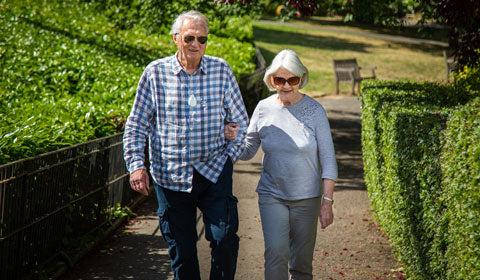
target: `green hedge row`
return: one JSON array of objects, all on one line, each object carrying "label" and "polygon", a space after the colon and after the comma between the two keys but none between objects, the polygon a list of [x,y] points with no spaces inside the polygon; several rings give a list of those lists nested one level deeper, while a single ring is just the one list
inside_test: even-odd
[{"label": "green hedge row", "polygon": [[[453,260],[446,253],[455,243],[449,233],[449,216],[459,215],[457,206],[450,210],[446,194],[452,190],[451,182],[443,175],[444,169],[452,164],[444,160],[445,151],[449,144],[445,132],[452,128],[450,120],[458,108],[463,108],[476,94],[455,87],[427,83],[421,84],[405,82],[391,82],[378,81],[365,83],[362,89],[362,144],[365,173],[365,179],[375,216],[381,227],[389,237],[399,261],[403,266],[408,279],[446,279],[447,274],[451,275],[450,279],[460,279],[458,273],[452,270]],[[478,181],[467,181],[478,186],[471,194],[478,201],[480,197]],[[478,110],[478,106],[469,105],[472,111]],[[478,253],[472,262],[480,262]],[[478,140],[474,145],[478,151],[480,145]],[[476,247],[480,247],[480,240],[476,240]],[[480,173],[477,163],[476,173]],[[457,231],[464,232],[461,227]]]},{"label": "green hedge row", "polygon": [[[88,1],[60,0],[44,1],[40,0],[8,1],[0,1],[0,101],[0,164],[54,150],[74,144],[120,132],[131,108],[138,80],[145,66],[151,61],[174,53],[176,48],[170,35],[149,34],[144,27],[138,25],[131,29],[119,29],[106,15],[99,12],[97,3]],[[239,41],[235,39],[216,36],[211,34],[206,53],[226,59],[237,76],[253,72],[255,68],[255,50],[251,43]]]},{"label": "green hedge row", "polygon": [[443,194],[442,199],[446,206],[445,217],[448,229],[446,239],[448,246],[446,251],[447,265],[447,279],[480,279],[480,98],[476,98],[465,106],[453,113],[447,124],[447,129],[445,133],[445,145],[441,156],[443,177]]}]

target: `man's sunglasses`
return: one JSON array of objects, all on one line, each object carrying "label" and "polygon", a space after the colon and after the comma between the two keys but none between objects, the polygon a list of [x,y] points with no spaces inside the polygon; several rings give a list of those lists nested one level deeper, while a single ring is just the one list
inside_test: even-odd
[{"label": "man's sunglasses", "polygon": [[185,43],[192,43],[195,39],[196,38],[199,43],[203,45],[204,44],[207,42],[208,38],[207,36],[201,36],[197,37],[189,35],[187,36],[183,36],[183,39]]},{"label": "man's sunglasses", "polygon": [[291,77],[287,79],[280,77],[274,77],[273,80],[274,84],[278,86],[284,86],[287,81],[289,85],[294,86],[300,83],[300,77]]}]

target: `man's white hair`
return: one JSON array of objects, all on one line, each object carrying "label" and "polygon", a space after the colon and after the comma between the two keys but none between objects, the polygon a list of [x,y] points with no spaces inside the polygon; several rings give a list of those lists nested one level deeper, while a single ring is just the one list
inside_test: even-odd
[{"label": "man's white hair", "polygon": [[306,86],[308,82],[308,71],[307,69],[300,60],[297,54],[293,50],[285,49],[277,54],[273,60],[271,64],[267,69],[264,76],[264,81],[270,91],[275,91],[276,89],[273,83],[272,75],[276,73],[280,67],[281,67],[292,73],[292,74],[301,78],[301,81],[299,85],[299,89],[300,89]]},{"label": "man's white hair", "polygon": [[208,20],[203,14],[199,12],[194,10],[189,10],[191,11],[185,11],[179,14],[175,19],[171,28],[170,34],[172,35],[180,33],[181,30],[184,22],[187,18],[200,22],[201,26],[202,24],[206,30],[207,34],[209,30],[209,24]]}]

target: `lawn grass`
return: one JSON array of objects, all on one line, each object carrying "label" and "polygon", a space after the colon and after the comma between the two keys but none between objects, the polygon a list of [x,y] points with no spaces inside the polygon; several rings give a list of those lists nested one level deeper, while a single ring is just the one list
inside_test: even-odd
[{"label": "lawn grass", "polygon": [[[352,58],[356,57],[360,66],[377,66],[376,72],[378,79],[387,80],[408,80],[420,82],[424,81],[439,82],[446,82],[445,67],[442,52],[442,48],[438,46],[433,46],[398,43],[355,35],[309,29],[301,29],[297,27],[277,26],[258,22],[254,22],[254,29],[255,43],[260,49],[268,65],[279,51],[286,48],[296,51],[310,72],[310,82],[302,91],[312,96],[335,95],[335,81],[332,67],[332,59]],[[345,95],[350,94],[351,88],[349,84],[344,83],[340,85],[340,94]]]},{"label": "lawn grass", "polygon": [[[369,32],[370,33],[404,36],[414,38],[439,41],[447,43],[448,41],[448,29],[438,24],[436,26],[435,24],[420,26],[413,24],[414,19],[402,26],[383,26],[373,25],[351,22],[344,22],[343,17],[337,16],[330,17],[310,16],[312,17],[298,18],[294,18],[288,21],[289,23],[300,24],[307,26],[319,26],[344,30],[349,31]],[[274,17],[267,16],[263,19],[270,20],[274,20]]]}]

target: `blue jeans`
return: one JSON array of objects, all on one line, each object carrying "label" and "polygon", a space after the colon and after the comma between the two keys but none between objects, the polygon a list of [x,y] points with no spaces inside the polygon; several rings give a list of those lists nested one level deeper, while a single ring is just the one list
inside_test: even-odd
[{"label": "blue jeans", "polygon": [[259,206],[264,237],[265,245],[265,280],[287,280],[290,272],[290,280],[312,280],[312,265],[317,229],[317,224],[321,202],[320,197],[298,200],[283,200],[267,194],[259,194]]},{"label": "blue jeans", "polygon": [[203,220],[205,227],[205,235],[210,244],[212,258],[211,263],[210,279],[234,279],[236,268],[239,244],[239,238],[236,234],[238,230],[238,220],[237,199],[232,193],[232,184],[233,162],[228,159],[220,176],[217,183],[213,183],[194,170],[192,193],[179,192],[166,189],[156,184],[155,188],[159,205],[158,212],[160,229],[165,240],[169,245],[169,255],[171,259],[171,266],[176,279],[194,280],[200,278],[200,272],[196,244],[198,237],[196,226],[196,209],[199,208],[203,215]]}]

